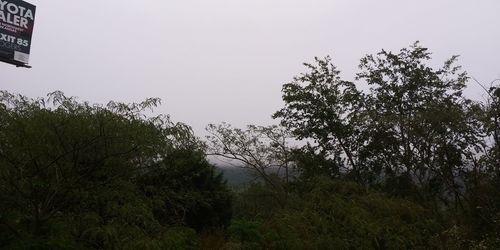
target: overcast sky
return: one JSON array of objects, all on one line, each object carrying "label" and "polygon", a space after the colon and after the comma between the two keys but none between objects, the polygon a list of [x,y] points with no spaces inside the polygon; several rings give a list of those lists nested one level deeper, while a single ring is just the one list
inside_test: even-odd
[{"label": "overcast sky", "polygon": [[[77,96],[82,100],[103,103],[113,100],[127,102],[140,101],[148,97],[160,97],[164,103],[157,111],[171,115],[174,121],[182,121],[192,126],[198,135],[203,135],[204,127],[209,123],[229,122],[237,126],[274,123],[270,115],[281,107],[281,86],[303,71],[302,62],[310,62],[314,57],[330,55],[346,79],[353,79],[360,58],[364,55],[378,52],[383,48],[396,51],[419,40],[434,53],[434,62],[438,65],[451,55],[460,54],[460,63],[470,75],[485,83],[500,77],[500,0],[414,0],[363,0],[322,1],[316,0],[95,0],[78,1],[58,0],[30,0],[37,8],[30,62],[32,69],[16,68],[6,64],[0,64],[0,89],[23,94],[32,97],[43,96],[55,90],[61,90],[70,96]],[[481,92],[472,82],[468,94],[480,98]]]}]

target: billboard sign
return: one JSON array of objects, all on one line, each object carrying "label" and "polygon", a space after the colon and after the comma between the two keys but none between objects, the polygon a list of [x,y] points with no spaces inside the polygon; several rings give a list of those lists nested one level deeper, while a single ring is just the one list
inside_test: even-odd
[{"label": "billboard sign", "polygon": [[20,0],[0,0],[0,60],[9,63],[19,66],[24,66],[28,65],[30,52],[31,40],[34,24],[36,6]]}]

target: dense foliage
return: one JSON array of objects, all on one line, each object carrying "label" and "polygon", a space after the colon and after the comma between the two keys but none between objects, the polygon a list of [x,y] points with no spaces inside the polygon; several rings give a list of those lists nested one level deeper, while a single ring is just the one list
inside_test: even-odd
[{"label": "dense foliage", "polygon": [[144,110],[155,106],[159,101],[151,98],[142,103],[128,105],[111,102],[106,106],[83,104],[58,92],[50,94],[48,98],[33,100],[1,91],[0,105],[0,247],[10,248],[61,249],[71,248],[142,249],[163,249],[176,246],[181,248],[196,247],[196,232],[212,227],[226,227],[230,218],[230,196],[220,174],[216,174],[213,167],[205,160],[202,146],[186,125],[173,123],[166,117],[147,118],[142,114]]}]

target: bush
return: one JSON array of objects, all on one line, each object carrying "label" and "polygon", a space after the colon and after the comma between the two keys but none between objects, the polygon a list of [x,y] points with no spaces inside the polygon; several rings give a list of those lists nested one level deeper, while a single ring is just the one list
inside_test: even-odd
[{"label": "bush", "polygon": [[275,212],[273,216],[260,224],[249,221],[237,221],[230,227],[232,234],[241,242],[243,246],[258,243],[259,248],[268,249],[412,249],[427,249],[435,247],[431,239],[439,234],[443,229],[436,217],[430,211],[415,203],[404,199],[390,198],[383,194],[368,190],[354,183],[349,182],[335,181],[328,178],[315,178],[302,184],[291,196],[296,195],[293,201],[285,208]]}]

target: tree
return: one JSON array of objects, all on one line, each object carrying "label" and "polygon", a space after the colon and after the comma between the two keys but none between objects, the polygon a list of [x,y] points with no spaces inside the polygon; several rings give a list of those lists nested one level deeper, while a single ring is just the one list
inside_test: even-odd
[{"label": "tree", "polygon": [[200,232],[204,230],[209,230],[213,228],[220,228],[225,229],[229,224],[232,214],[232,199],[222,175],[217,173],[205,158],[205,152],[198,149],[173,149],[167,154],[149,171],[138,178],[138,185],[143,194],[153,201],[153,212],[156,218],[160,223],[168,225],[186,225]]},{"label": "tree", "polygon": [[290,179],[291,159],[291,150],[288,144],[288,132],[279,126],[271,126],[267,127],[251,125],[247,126],[246,130],[235,128],[225,122],[219,125],[210,124],[206,129],[210,134],[207,138],[208,142],[209,154],[224,159],[234,161],[243,164],[242,167],[251,171],[255,174],[271,188],[276,199],[283,205],[286,198],[286,186]]},{"label": "tree", "polygon": [[434,69],[426,65],[431,55],[426,48],[421,47],[418,42],[409,48],[404,48],[397,54],[383,50],[375,56],[369,55],[361,59],[360,72],[357,76],[357,80],[364,80],[370,87],[370,93],[365,100],[365,144],[361,155],[368,168],[375,172],[382,172],[386,177],[408,176],[410,180],[415,180],[419,186],[431,189],[443,199],[450,195],[442,192],[450,192],[459,203],[462,188],[458,181],[472,164],[482,147],[480,123],[470,115],[475,110],[476,104],[461,95],[468,79],[466,72],[460,72],[461,67],[455,65],[457,55],[447,60],[442,68]]},{"label": "tree", "polygon": [[[339,170],[329,171],[367,185],[379,185],[396,194],[403,190],[413,190],[413,186],[426,189],[425,193],[429,193],[447,203],[450,196],[456,201],[460,202],[463,188],[458,180],[463,177],[463,173],[477,161],[477,153],[484,149],[479,121],[472,115],[477,109],[477,104],[462,96],[462,92],[468,78],[465,72],[460,72],[460,67],[455,65],[457,57],[455,56],[446,61],[443,67],[435,69],[427,65],[431,54],[417,43],[408,48],[401,49],[397,54],[383,50],[376,55],[368,55],[361,59],[360,70],[356,78],[356,84],[368,84],[370,91],[357,90],[355,83],[342,80],[336,67],[332,65],[329,57],[322,59],[316,58],[316,65],[305,64],[308,70],[283,87],[283,99],[285,106],[274,114],[274,118],[281,119],[281,124],[291,131],[297,140],[306,139],[309,145],[301,151],[323,155],[324,161],[317,160],[317,168],[328,166]],[[310,160],[316,157],[301,157]]]},{"label": "tree", "polygon": [[[180,242],[184,242],[184,237],[193,237],[195,231],[186,226],[191,226],[196,229],[227,224],[230,213],[229,195],[221,176],[214,173],[214,169],[205,159],[202,145],[192,134],[191,129],[184,124],[171,122],[167,116],[147,117],[143,112],[159,104],[159,99],[148,99],[141,103],[126,104],[111,102],[105,106],[78,102],[60,92],[50,93],[47,98],[32,99],[2,91],[0,97],[0,247],[17,248],[146,248],[165,249],[174,244],[168,235],[171,227],[182,227],[176,237]],[[161,213],[165,207],[175,207],[175,211],[183,210],[183,214]],[[200,217],[200,213],[210,214],[214,221],[207,221]],[[145,185],[144,180],[153,180],[152,176],[159,171],[162,175]]]},{"label": "tree", "polygon": [[490,167],[490,172],[494,172],[500,179],[500,111],[500,85],[493,85],[495,82],[500,81],[500,79],[495,79],[497,80],[492,81],[489,89],[487,89],[488,98],[485,104],[481,110],[481,113],[484,114],[482,118],[485,131],[487,138],[491,138],[491,143],[489,143],[489,149],[485,157],[487,158],[488,164]]},{"label": "tree", "polygon": [[316,65],[306,63],[304,64],[309,71],[294,78],[292,82],[285,84],[282,91],[285,107],[275,113],[272,118],[281,119],[281,125],[290,130],[297,140],[308,139],[313,140],[314,151],[317,151],[329,158],[335,163],[333,172],[348,171],[353,171],[356,178],[360,179],[357,157],[359,146],[358,140],[359,130],[356,118],[356,112],[360,107],[360,102],[363,95],[352,82],[341,80],[339,76],[340,71],[330,62],[331,58],[327,57],[323,59],[315,58]]}]

